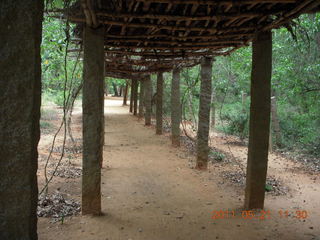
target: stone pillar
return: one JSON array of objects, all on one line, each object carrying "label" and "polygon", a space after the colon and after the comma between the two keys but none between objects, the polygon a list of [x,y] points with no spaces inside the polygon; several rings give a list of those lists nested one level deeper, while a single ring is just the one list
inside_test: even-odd
[{"label": "stone pillar", "polygon": [[172,145],[176,147],[180,147],[180,131],[181,113],[180,92],[180,70],[178,69],[174,69],[173,72],[171,90],[171,129],[172,137],[171,135],[172,141]]},{"label": "stone pillar", "polygon": [[26,0],[22,1],[12,0],[2,0],[0,6],[1,11],[0,18],[0,97],[0,192],[0,239],[6,240],[13,239],[37,240],[37,218],[36,213],[38,197],[37,174],[36,176],[38,156],[37,147],[40,136],[39,120],[40,116],[41,92],[41,64],[40,51],[43,9],[43,1]]},{"label": "stone pillar", "polygon": [[152,107],[151,103],[152,97],[152,91],[151,80],[150,76],[147,76],[145,82],[145,91],[144,96],[145,94],[145,100],[144,102],[146,110],[145,115],[145,125],[147,126],[151,125],[151,117]]},{"label": "stone pillar", "polygon": [[201,79],[200,96],[198,124],[197,145],[197,156],[196,169],[207,169],[208,156],[209,152],[208,140],[210,127],[210,108],[212,89],[212,58],[206,57],[202,59],[201,68]]},{"label": "stone pillar", "polygon": [[144,83],[145,83],[143,79],[141,82],[140,80],[140,85],[139,100],[139,118],[142,118],[144,115],[144,92],[145,92],[144,90],[145,86],[144,88]]},{"label": "stone pillar", "polygon": [[251,86],[250,124],[249,131],[249,137],[248,158],[246,179],[245,202],[245,209],[262,209],[264,206],[265,188],[267,171],[269,136],[270,122],[270,106],[271,84],[272,60],[272,33],[269,31],[256,34],[252,47],[253,48],[252,61]]},{"label": "stone pillar", "polygon": [[84,27],[84,45],[83,76],[84,80],[83,87],[83,165],[82,188],[82,214],[90,214],[99,215],[101,212],[101,165],[103,158],[104,132],[104,99],[103,95],[104,83],[104,33],[103,28],[97,29],[92,29],[89,27]]},{"label": "stone pillar", "polygon": [[157,83],[156,108],[156,134],[160,135],[162,134],[163,120],[163,73],[161,72],[159,72],[157,76]]},{"label": "stone pillar", "polygon": [[133,101],[134,105],[133,110],[134,115],[137,115],[138,105],[138,82],[137,80],[133,80],[134,85],[133,94]]},{"label": "stone pillar", "polygon": [[133,80],[131,80],[130,95],[130,103],[129,110],[131,114],[133,111],[133,97],[134,93],[133,95],[134,87]]},{"label": "stone pillar", "polygon": [[126,106],[127,105],[127,101],[128,89],[128,84],[126,81],[126,83],[123,96],[123,106]]}]

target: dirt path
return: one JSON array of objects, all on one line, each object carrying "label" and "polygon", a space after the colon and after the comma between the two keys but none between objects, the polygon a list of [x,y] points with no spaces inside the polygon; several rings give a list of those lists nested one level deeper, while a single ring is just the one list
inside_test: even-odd
[{"label": "dirt path", "polygon": [[[266,210],[270,212],[270,219],[242,219],[241,210],[243,203],[243,189],[227,182],[221,176],[221,171],[226,169],[226,164],[214,164],[209,166],[209,171],[200,172],[190,168],[190,161],[193,157],[187,155],[183,147],[179,149],[172,148],[168,136],[156,136],[153,127],[145,127],[142,120],[128,114],[128,108],[121,106],[121,101],[107,99],[106,104],[106,125],[104,159],[104,167],[102,173],[102,206],[105,215],[100,217],[80,216],[65,219],[64,224],[56,223],[50,223],[48,218],[39,218],[38,230],[40,239],[111,240],[162,240],[253,239],[282,239],[286,240],[301,239],[320,239],[319,180],[319,176],[307,176],[303,173],[281,172],[274,170],[274,174],[283,175],[283,180],[287,179],[289,187],[293,189],[288,196],[276,196],[268,195],[266,199]],[[53,185],[53,189],[59,187],[60,191],[68,192],[72,198],[80,199],[80,178],[66,181],[57,177]],[[229,219],[212,219],[213,211],[230,210]],[[305,219],[298,219],[294,217],[298,210],[306,210],[310,216]],[[288,210],[291,216],[280,218],[278,210]],[[243,154],[243,147],[238,149],[233,148],[234,152]],[[234,218],[231,213],[233,210],[237,212]],[[220,141],[220,149],[226,146]],[[295,187],[299,183],[300,190]],[[75,124],[80,123],[78,118]],[[228,167],[232,169],[232,163]]]}]

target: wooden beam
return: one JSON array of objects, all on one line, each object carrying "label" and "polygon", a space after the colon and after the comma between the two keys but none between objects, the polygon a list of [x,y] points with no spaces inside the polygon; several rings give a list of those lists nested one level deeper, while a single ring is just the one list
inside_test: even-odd
[{"label": "wooden beam", "polygon": [[214,43],[210,45],[197,45],[197,43],[196,43],[192,46],[171,46],[167,45],[167,46],[162,45],[158,46],[139,46],[135,45],[117,44],[113,44],[107,43],[109,44],[105,44],[106,50],[109,48],[116,48],[135,49],[139,49],[158,50],[168,50],[166,49],[175,50],[191,50],[208,49],[213,50],[217,49],[221,49],[236,46],[236,47],[240,46],[244,46],[248,44],[246,43],[239,44],[233,43],[223,43],[225,44],[218,43],[216,44]]},{"label": "wooden beam", "polygon": [[[233,0],[223,0],[219,1],[205,0],[175,0],[174,3],[175,4],[190,4],[209,5],[213,5],[224,4],[235,3],[235,1]],[[284,3],[282,4],[294,3],[297,1],[295,0],[242,0],[238,2],[242,4],[253,4],[258,3],[262,4],[269,3]],[[137,2],[150,3],[172,3],[172,0],[136,0]]]},{"label": "wooden beam", "polygon": [[[243,38],[248,38],[252,37],[255,33],[255,31],[253,31],[248,33],[249,32],[243,33],[244,32],[232,33],[220,34],[200,35],[196,35],[180,36],[169,34],[156,34],[150,35],[146,34],[136,35],[128,35],[122,36],[114,34],[108,34],[107,33],[106,38],[122,39],[129,39],[127,40],[135,39],[139,40],[144,39],[156,39],[161,38],[170,39],[178,41],[197,40],[220,40],[224,39],[231,40],[237,40]],[[81,41],[81,39],[77,39],[74,41]]]},{"label": "wooden beam", "polygon": [[274,15],[279,14],[280,10],[276,10],[276,11],[251,12],[228,13],[221,13],[214,15],[197,16],[191,15],[192,16],[186,15],[177,15],[163,14],[135,13],[119,12],[121,13],[113,12],[101,12],[96,14],[99,16],[106,17],[121,18],[125,18],[148,19],[153,19],[157,20],[160,19],[168,21],[203,21],[207,20],[212,21],[220,20],[218,21],[229,19],[249,18],[260,17],[268,15]]},{"label": "wooden beam", "polygon": [[[227,33],[231,32],[248,31],[254,31],[257,27],[258,29],[259,25],[253,25],[249,27],[230,27],[226,28],[220,27],[213,27],[209,28],[205,27],[201,27],[179,26],[174,26],[166,25],[162,24],[160,25],[149,23],[132,23],[134,22],[127,23],[122,21],[104,20],[100,20],[101,25],[102,24],[109,25],[121,26],[126,25],[127,27],[138,28],[154,28],[173,31],[200,31],[212,33],[223,32]],[[70,21],[77,22],[84,22],[84,19],[76,17],[70,17]]]},{"label": "wooden beam", "polygon": [[109,45],[108,43],[112,43],[115,45],[113,46],[118,46],[118,43],[142,43],[155,44],[159,45],[161,44],[166,45],[164,44],[170,45],[169,48],[174,47],[172,46],[177,45],[183,47],[191,47],[195,45],[200,46],[205,46],[205,47],[209,46],[213,46],[227,44],[245,44],[248,40],[249,39],[241,40],[233,40],[227,39],[225,40],[211,39],[207,41],[185,42],[172,40],[173,41],[163,40],[152,40],[132,39],[128,39],[108,38],[105,40],[106,46],[110,46]]}]

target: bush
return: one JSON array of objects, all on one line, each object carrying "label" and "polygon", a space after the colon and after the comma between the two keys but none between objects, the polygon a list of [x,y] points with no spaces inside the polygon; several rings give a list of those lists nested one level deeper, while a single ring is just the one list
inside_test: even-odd
[{"label": "bush", "polygon": [[297,148],[307,154],[310,154],[320,156],[320,139],[319,132],[317,129],[316,119],[312,114],[299,112],[296,108],[288,105],[288,104],[283,103],[279,105],[278,112],[279,116],[281,132],[283,137],[284,142],[284,146],[288,149],[295,149]]},{"label": "bush", "polygon": [[59,107],[63,107],[64,105],[64,92],[62,91],[57,91],[54,96],[54,100],[53,98],[55,105],[56,103]]},{"label": "bush", "polygon": [[234,102],[236,103],[227,104],[223,106],[222,107],[221,116],[219,116],[221,121],[224,123],[223,126],[220,126],[217,128],[228,134],[230,134],[238,136],[242,139],[243,139],[248,136],[248,120],[249,118],[248,109],[246,105],[243,109],[242,103],[238,102]]},{"label": "bush", "polygon": [[223,161],[223,160],[225,157],[226,156],[222,153],[212,150],[211,150],[209,154],[209,157],[215,160],[215,161],[219,161],[219,162]]},{"label": "bush", "polygon": [[49,122],[41,120],[40,121],[40,129],[45,132],[49,132],[53,130],[54,126],[54,125]]}]

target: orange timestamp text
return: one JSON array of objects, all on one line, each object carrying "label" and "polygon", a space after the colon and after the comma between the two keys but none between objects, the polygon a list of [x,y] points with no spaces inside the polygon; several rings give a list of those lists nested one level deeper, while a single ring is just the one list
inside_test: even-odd
[{"label": "orange timestamp text", "polygon": [[212,212],[211,219],[215,220],[218,219],[232,219],[239,218],[237,219],[256,220],[261,220],[272,219],[273,217],[286,218],[290,217],[298,219],[305,219],[309,216],[307,211],[305,210],[297,210],[293,211],[287,210],[279,210],[276,214],[272,214],[270,210],[241,210],[243,211],[235,210],[215,210],[213,211]]}]

